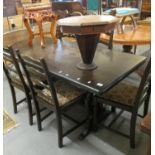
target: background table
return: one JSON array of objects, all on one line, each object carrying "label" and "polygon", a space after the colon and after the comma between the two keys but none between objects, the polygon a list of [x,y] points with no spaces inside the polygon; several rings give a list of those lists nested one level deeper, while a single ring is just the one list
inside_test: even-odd
[{"label": "background table", "polygon": [[105,15],[88,15],[86,16],[70,17],[58,20],[58,26],[60,26],[62,30],[62,32],[66,33],[70,33],[75,34],[78,44],[83,62],[79,63],[78,63],[77,67],[80,69],[85,70],[89,70],[96,69],[97,65],[93,63],[92,64],[93,60],[98,42],[99,40],[99,36],[101,32],[108,32],[113,30],[117,22],[118,21],[116,17]]},{"label": "background table", "polygon": [[[151,26],[149,25],[137,25],[135,29],[132,28],[132,26],[127,26],[124,31],[124,33],[118,33],[116,32],[113,37],[113,43],[115,44],[119,44],[123,45],[124,51],[124,52],[128,52],[131,53],[132,46],[143,45],[151,44]],[[110,37],[105,34],[101,34],[100,39],[100,40],[104,42],[108,42]],[[136,48],[135,47],[134,53],[136,52]]]},{"label": "background table", "polygon": [[[41,43],[40,41],[41,47],[45,47],[44,42],[44,34],[50,33],[54,43],[58,42],[57,41],[55,34],[55,29],[57,18],[57,17],[52,11],[51,3],[36,3],[34,4],[28,5],[24,5],[24,23],[26,28],[27,28],[29,35],[29,39],[28,43],[31,48],[33,46],[32,41],[35,35],[40,35]],[[43,21],[47,21],[51,22],[51,25],[50,32],[45,32],[43,31],[42,22],[45,22]],[[29,22],[29,20],[34,20],[38,26],[39,32],[40,33],[33,33],[33,31]]]}]

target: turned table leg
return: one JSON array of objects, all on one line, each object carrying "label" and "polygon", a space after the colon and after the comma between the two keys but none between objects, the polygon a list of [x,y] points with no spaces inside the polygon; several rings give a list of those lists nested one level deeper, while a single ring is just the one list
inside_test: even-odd
[{"label": "turned table leg", "polygon": [[50,33],[53,41],[55,43],[57,43],[57,39],[55,34],[56,30],[55,32],[56,26],[56,19],[53,19],[51,23]]},{"label": "turned table leg", "polygon": [[39,31],[41,42],[41,47],[44,48],[45,47],[44,42],[44,34],[42,24],[42,17],[41,16],[37,16],[35,19],[37,23]]},{"label": "turned table leg", "polygon": [[29,39],[28,44],[31,48],[33,46],[32,43],[32,41],[34,37],[33,31],[31,29],[30,25],[28,21],[29,20],[25,18],[24,21],[25,27],[27,28],[29,35]]}]

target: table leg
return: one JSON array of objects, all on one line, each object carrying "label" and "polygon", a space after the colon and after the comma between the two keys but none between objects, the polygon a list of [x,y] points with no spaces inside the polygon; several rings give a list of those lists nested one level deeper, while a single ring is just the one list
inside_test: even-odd
[{"label": "table leg", "polygon": [[32,43],[32,41],[34,37],[33,31],[31,29],[30,25],[28,21],[29,20],[25,18],[24,20],[24,24],[27,29],[29,34],[29,39],[28,44],[31,48],[33,46]]},{"label": "table leg", "polygon": [[54,43],[57,43],[57,39],[55,34],[56,30],[55,32],[56,26],[56,21],[57,20],[53,19],[51,25],[50,32],[52,39]]},{"label": "table leg", "polygon": [[82,140],[88,135],[90,135],[88,134],[92,131],[93,121],[93,107],[92,109],[93,104],[92,100],[93,98],[93,94],[89,93],[88,92],[86,99],[86,103],[88,114],[87,113],[88,117],[88,120],[87,125],[88,125],[82,133],[80,134],[79,139]]},{"label": "table leg", "polygon": [[44,42],[44,34],[42,24],[42,19],[38,18],[37,17],[36,21],[38,25],[39,31],[41,42],[41,47],[44,48],[45,47]]},{"label": "table leg", "polygon": [[79,138],[82,140],[87,136],[88,136],[90,132],[94,132],[98,130],[99,125],[101,121],[105,120],[113,111],[108,111],[103,107],[101,107],[99,103],[97,103],[96,99],[95,94],[89,93],[87,96],[86,100],[87,104],[86,102],[88,109],[87,107],[88,111],[88,125],[86,129],[85,129],[83,133],[81,133]]}]

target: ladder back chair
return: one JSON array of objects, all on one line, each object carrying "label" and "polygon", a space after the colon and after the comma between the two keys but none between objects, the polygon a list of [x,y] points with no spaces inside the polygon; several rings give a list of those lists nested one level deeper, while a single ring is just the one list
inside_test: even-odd
[{"label": "ladder back chair", "polygon": [[[41,114],[39,110],[39,106],[42,105],[44,106],[52,112],[50,113],[54,112],[56,115],[57,128],[58,136],[58,146],[61,148],[63,145],[63,137],[64,137],[84,123],[85,123],[86,119],[84,119],[80,122],[74,118],[70,117],[72,116],[67,115],[66,111],[75,103],[79,102],[80,101],[84,101],[85,96],[85,92],[82,91],[77,88],[70,85],[62,81],[56,79],[49,71],[46,64],[44,59],[40,60],[29,57],[21,56],[18,52],[18,55],[19,59],[27,77],[32,94],[32,95],[36,109],[37,118],[38,126],[38,130],[41,131],[42,129],[42,123],[43,118],[41,118]],[[63,130],[62,119],[63,116],[74,122],[76,124],[68,130],[64,132]],[[38,89],[38,87],[35,87],[34,83],[37,83],[38,86],[42,87],[42,89]],[[42,83],[39,78],[47,80],[47,83],[43,82]]]},{"label": "ladder back chair", "polygon": [[130,144],[131,148],[135,148],[135,137],[136,121],[138,114],[138,110],[141,105],[144,104],[144,109],[143,116],[140,117],[144,117],[147,114],[149,102],[151,91],[151,59],[150,59],[144,71],[143,77],[142,77],[139,85],[137,88],[134,84],[127,82],[125,82],[125,80],[117,85],[111,89],[106,93],[102,95],[98,96],[96,96],[96,102],[99,103],[112,106],[112,108],[117,108],[121,109],[120,113],[112,120],[108,126],[104,126],[113,131],[115,130],[110,127],[113,125],[113,124],[122,113],[123,111],[127,111],[131,113],[130,128],[130,134],[128,135],[118,132],[120,131],[115,131],[118,133],[125,136],[126,137],[130,138]]},{"label": "ladder back chair", "polygon": [[[24,101],[26,101],[28,106],[29,124],[32,125],[33,123],[33,117],[31,101],[31,97],[29,89],[27,86],[27,85],[22,72],[19,65],[18,61],[16,57],[15,52],[11,46],[7,48],[3,48],[3,68],[9,84],[12,96],[13,104],[14,113],[17,113],[17,106]],[[16,93],[15,88],[16,88],[21,91],[25,93],[25,98],[20,100],[21,101],[17,101],[16,97]]]}]

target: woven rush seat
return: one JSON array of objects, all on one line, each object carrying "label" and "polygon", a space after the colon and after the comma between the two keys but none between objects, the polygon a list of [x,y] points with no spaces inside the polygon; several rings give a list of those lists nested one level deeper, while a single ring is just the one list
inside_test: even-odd
[{"label": "woven rush seat", "polygon": [[[83,92],[77,88],[67,84],[68,83],[66,83],[62,81],[57,81],[56,83],[56,87],[57,95],[59,102],[59,106],[64,106],[67,102],[67,104],[72,102],[76,97],[76,100],[78,96],[79,98],[82,94],[83,96]],[[39,100],[44,100],[50,104],[52,104],[54,107],[54,103],[51,101],[53,100],[51,96],[50,90],[46,88],[42,90],[40,94],[38,91],[38,96]]]},{"label": "woven rush seat", "polygon": [[133,102],[136,96],[136,95],[138,88],[132,84],[123,82],[121,83],[120,83],[113,88],[105,94],[104,93],[101,97],[106,99],[121,103],[122,104],[130,106],[133,106]]}]

